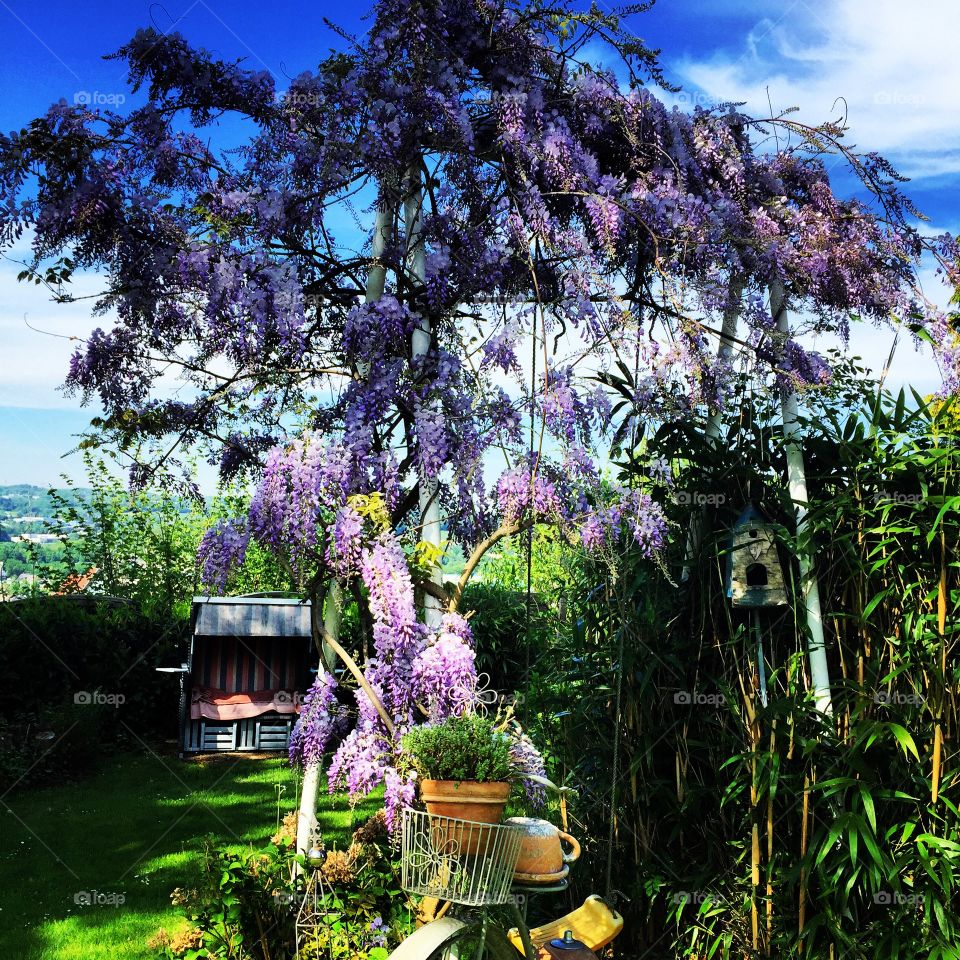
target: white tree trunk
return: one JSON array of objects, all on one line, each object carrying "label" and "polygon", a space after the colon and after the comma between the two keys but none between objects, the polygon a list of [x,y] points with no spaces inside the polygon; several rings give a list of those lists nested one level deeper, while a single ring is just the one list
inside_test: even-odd
[{"label": "white tree trunk", "polygon": [[[717,362],[728,362],[733,355],[740,311],[743,282],[738,277],[730,281],[728,306],[723,317],[717,356]],[[692,565],[700,548],[703,534],[704,508],[692,509],[686,540],[684,565],[681,574],[681,582],[687,581],[690,577]],[[711,413],[706,426],[705,435],[709,444],[715,446],[721,432],[722,424],[722,412],[718,409]]]},{"label": "white tree trunk", "polygon": [[[812,687],[818,709],[825,714],[832,714],[832,700],[818,581],[812,558],[808,551],[802,549],[798,554],[802,591],[809,634],[808,653]],[[782,395],[782,413],[789,491],[795,507],[798,538],[804,531],[809,501],[798,421],[798,406],[796,392],[786,388]],[[789,337],[790,330],[785,291],[780,281],[773,281],[769,289],[771,310],[780,334]]]},{"label": "white tree trunk", "polygon": [[[310,840],[316,828],[316,801],[320,778],[320,764],[308,764],[305,768],[300,803],[298,811],[296,849],[298,853],[306,853],[310,846]],[[324,627],[329,635],[338,641],[342,612],[342,591],[339,584],[334,581],[328,589],[323,613]]]},{"label": "white tree trunk", "polygon": [[[411,166],[408,175],[404,209],[407,244],[407,266],[412,276],[422,284],[425,279],[425,249],[421,239],[421,227],[423,207],[423,190],[419,167]],[[421,540],[439,548],[442,540],[441,514],[438,496],[439,486],[437,479],[428,479],[421,469],[419,501],[421,518]],[[414,361],[426,355],[430,349],[432,334],[429,318],[422,317],[412,333],[412,357]],[[428,594],[424,599],[426,625],[430,628],[437,628],[443,612],[440,600]],[[431,579],[437,585],[442,585],[442,578],[439,571],[435,571]]]}]

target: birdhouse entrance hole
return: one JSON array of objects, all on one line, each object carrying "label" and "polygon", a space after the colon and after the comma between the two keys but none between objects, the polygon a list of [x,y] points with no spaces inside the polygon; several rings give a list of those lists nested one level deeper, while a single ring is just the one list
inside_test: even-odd
[{"label": "birdhouse entrance hole", "polygon": [[758,586],[764,586],[768,585],[768,579],[767,570],[765,566],[759,563],[755,563],[748,566],[746,572],[747,587]]}]

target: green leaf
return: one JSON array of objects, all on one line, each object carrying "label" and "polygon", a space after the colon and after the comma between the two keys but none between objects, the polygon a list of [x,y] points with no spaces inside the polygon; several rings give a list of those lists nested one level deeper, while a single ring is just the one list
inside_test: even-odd
[{"label": "green leaf", "polygon": [[919,760],[919,754],[915,743],[910,733],[902,725],[890,722],[888,725],[891,730],[903,749],[905,754],[908,752],[913,755],[915,759]]},{"label": "green leaf", "polygon": [[874,833],[877,831],[877,825],[875,807],[873,797],[869,790],[862,784],[859,788],[860,797],[869,823]]}]

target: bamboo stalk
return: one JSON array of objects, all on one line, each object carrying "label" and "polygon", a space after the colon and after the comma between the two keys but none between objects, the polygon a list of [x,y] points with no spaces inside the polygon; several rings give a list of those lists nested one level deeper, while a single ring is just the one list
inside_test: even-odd
[{"label": "bamboo stalk", "polygon": [[773,813],[774,799],[774,783],[772,774],[774,753],[776,748],[776,730],[777,720],[773,719],[770,740],[770,753],[771,775],[768,787],[767,798],[767,834],[766,867],[767,878],[766,889],[766,937],[765,952],[767,956],[771,955],[773,923],[773,860],[774,838],[774,817]]},{"label": "bamboo stalk", "polygon": [[[826,653],[822,613],[817,575],[812,556],[805,550],[799,552],[798,558],[809,639],[807,650],[813,691],[818,709],[825,714],[832,715],[832,700],[829,669]],[[803,534],[809,501],[803,455],[799,436],[797,395],[795,391],[785,388],[781,402],[789,492],[795,507],[798,537]],[[769,287],[771,311],[779,333],[786,337],[790,332],[785,290],[780,280],[772,280]]]},{"label": "bamboo stalk", "polygon": [[945,696],[946,668],[946,648],[945,637],[947,602],[947,573],[945,532],[941,521],[941,567],[937,603],[937,627],[940,640],[940,694],[938,698],[937,709],[938,714],[934,732],[934,740],[932,764],[931,804],[937,804],[941,777],[943,736],[942,721]]},{"label": "bamboo stalk", "polygon": [[[802,862],[807,853],[809,838],[809,814],[810,776],[805,773],[804,780],[802,810],[801,840],[800,857]],[[806,868],[801,866],[798,911],[798,934],[802,937],[805,928],[806,910]],[[801,938],[798,947],[801,954],[804,949],[804,942]]]},{"label": "bamboo stalk", "polygon": [[757,751],[759,740],[758,725],[755,718],[755,711],[751,703],[750,715],[751,781],[750,795],[751,809],[751,919],[752,947],[755,954],[759,949],[759,915],[757,899],[760,882],[760,845],[758,811],[759,795],[758,784]]}]

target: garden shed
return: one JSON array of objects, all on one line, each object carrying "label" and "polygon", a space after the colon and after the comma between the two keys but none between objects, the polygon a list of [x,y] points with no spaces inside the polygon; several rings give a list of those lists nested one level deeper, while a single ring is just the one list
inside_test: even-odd
[{"label": "garden shed", "polygon": [[191,646],[184,676],[182,714],[182,748],[185,753],[213,751],[285,751],[302,696],[311,683],[311,604],[295,598],[264,595],[220,598],[196,596],[193,601]]}]

